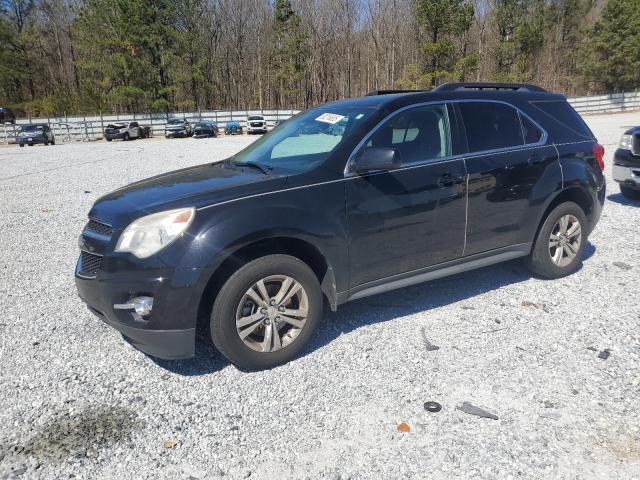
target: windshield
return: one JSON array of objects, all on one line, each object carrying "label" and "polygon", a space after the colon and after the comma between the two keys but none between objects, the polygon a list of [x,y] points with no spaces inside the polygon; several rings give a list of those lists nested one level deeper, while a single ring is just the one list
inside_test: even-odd
[{"label": "windshield", "polygon": [[21,132],[28,132],[41,131],[43,130],[43,126],[41,125],[26,125],[21,128]]},{"label": "windshield", "polygon": [[273,168],[283,173],[298,173],[312,168],[323,162],[338,145],[359,125],[363,122],[375,111],[371,108],[346,108],[339,105],[328,105],[300,113],[262,137],[230,159],[236,163],[257,163],[269,168]]},{"label": "windshield", "polygon": [[178,119],[173,119],[169,120],[168,124],[173,125],[180,124],[184,123],[184,120]]},{"label": "windshield", "polygon": [[251,116],[247,119],[250,121],[260,121],[264,120],[264,118],[260,116]]}]

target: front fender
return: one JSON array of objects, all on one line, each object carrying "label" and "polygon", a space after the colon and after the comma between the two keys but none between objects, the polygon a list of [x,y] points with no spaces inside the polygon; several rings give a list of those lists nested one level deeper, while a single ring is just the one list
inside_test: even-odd
[{"label": "front fender", "polygon": [[242,248],[259,241],[268,239],[287,238],[304,241],[317,249],[330,267],[335,277],[335,286],[338,292],[346,290],[348,283],[346,268],[348,264],[348,247],[343,182],[336,182],[251,197],[200,209],[197,213],[194,228],[190,230],[190,237],[181,250],[182,255],[178,265],[183,269],[202,269],[212,273],[228,258]]}]

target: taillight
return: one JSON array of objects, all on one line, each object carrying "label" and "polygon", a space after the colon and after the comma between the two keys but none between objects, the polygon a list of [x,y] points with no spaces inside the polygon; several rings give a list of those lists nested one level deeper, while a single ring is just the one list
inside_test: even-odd
[{"label": "taillight", "polygon": [[595,143],[592,148],[595,159],[598,166],[603,173],[605,168],[604,159],[604,155],[605,151],[603,146],[597,143]]}]

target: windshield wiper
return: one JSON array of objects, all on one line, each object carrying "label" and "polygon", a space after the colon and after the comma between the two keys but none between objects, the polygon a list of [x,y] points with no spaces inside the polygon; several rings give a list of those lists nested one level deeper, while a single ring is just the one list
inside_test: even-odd
[{"label": "windshield wiper", "polygon": [[266,175],[270,175],[273,168],[272,166],[268,165],[266,165],[255,162],[247,161],[249,162],[231,162],[236,166],[244,166],[256,168],[260,170]]}]

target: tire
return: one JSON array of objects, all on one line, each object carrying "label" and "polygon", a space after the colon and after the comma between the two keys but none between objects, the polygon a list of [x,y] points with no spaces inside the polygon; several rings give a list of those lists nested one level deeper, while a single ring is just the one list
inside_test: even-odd
[{"label": "tire", "polygon": [[130,140],[130,136],[129,133],[125,133],[123,136],[123,141],[128,141]]},{"label": "tire", "polygon": [[[582,258],[587,239],[588,229],[588,222],[585,214],[581,207],[572,202],[565,202],[554,208],[545,219],[536,237],[532,251],[528,259],[528,266],[532,273],[538,276],[551,279],[560,278],[575,272]],[[569,222],[565,227],[565,234],[562,231],[561,219],[569,218]],[[579,239],[577,232],[573,231],[576,220],[579,225]],[[558,238],[557,246],[552,247],[551,242]],[[552,253],[557,260],[552,259]],[[552,240],[552,232],[555,238]]]},{"label": "tire", "polygon": [[112,140],[112,138],[107,137],[106,140],[107,142],[111,142]]},{"label": "tire", "polygon": [[[313,271],[304,263],[295,257],[279,254],[265,256],[245,264],[228,279],[219,292],[213,306],[210,322],[211,335],[214,345],[231,363],[244,370],[259,370],[268,369],[287,362],[296,357],[310,341],[322,317],[323,301],[319,283]],[[297,282],[302,288],[295,293],[292,298],[286,299],[295,287],[295,283],[290,284],[290,290],[279,308],[277,304],[267,309],[268,302],[261,306],[246,295],[251,287],[254,292],[260,292],[258,284],[262,279],[267,294],[275,301],[287,278]],[[280,317],[283,307],[292,312],[304,312],[306,307],[307,316],[301,328],[297,328]],[[241,337],[236,325],[237,316],[243,318],[256,317],[242,333],[249,332],[244,341]],[[272,333],[277,332],[277,342],[274,335],[268,347],[271,351],[262,351],[267,335],[267,328]],[[292,321],[299,323],[304,316],[297,315]],[[262,301],[263,297],[258,293],[258,299]]]},{"label": "tire", "polygon": [[23,148],[25,145],[21,143],[19,145],[20,148]]},{"label": "tire", "polygon": [[620,188],[621,194],[627,198],[634,200],[640,200],[640,190],[628,187],[624,185],[620,184],[619,186]]},{"label": "tire", "polygon": [[55,137],[52,137],[51,144],[51,145],[55,145]]},{"label": "tire", "polygon": [[49,141],[47,140],[44,141],[44,146],[48,146],[49,145]]}]

